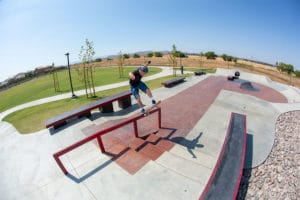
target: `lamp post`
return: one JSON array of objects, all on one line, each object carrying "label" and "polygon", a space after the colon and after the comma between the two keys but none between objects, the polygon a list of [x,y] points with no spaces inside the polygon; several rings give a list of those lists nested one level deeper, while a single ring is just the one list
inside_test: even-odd
[{"label": "lamp post", "polygon": [[65,55],[67,56],[68,67],[69,77],[72,94],[72,97],[70,98],[74,99],[78,97],[74,94],[73,88],[71,75],[69,61],[69,54],[68,51]]}]

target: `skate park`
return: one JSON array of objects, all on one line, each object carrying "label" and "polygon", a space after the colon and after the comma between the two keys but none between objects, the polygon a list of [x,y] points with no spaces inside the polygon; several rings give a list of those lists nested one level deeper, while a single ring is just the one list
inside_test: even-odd
[{"label": "skate park", "polygon": [[[156,111],[137,121],[138,141],[135,136],[132,124],[123,126],[106,134],[102,139],[106,152],[101,152],[96,139],[82,145],[63,155],[60,159],[68,173],[64,173],[53,157],[54,154],[92,135],[99,130],[104,130],[129,119],[136,119],[139,114],[133,98],[131,107],[124,110],[115,110],[115,114],[102,114],[97,111],[93,114],[93,120],[86,118],[75,119],[57,130],[45,129],[34,134],[20,135],[13,126],[5,122],[1,122],[1,178],[1,191],[4,199],[153,199],[198,199],[208,187],[207,183],[212,183],[211,178],[216,171],[215,167],[219,160],[223,145],[229,129],[232,113],[236,113],[246,116],[246,137],[247,147],[244,153],[244,168],[253,168],[264,162],[271,150],[274,140],[274,128],[276,120],[280,114],[288,111],[300,109],[300,92],[295,88],[274,82],[264,76],[257,75],[242,71],[238,80],[228,81],[227,76],[234,74],[235,70],[219,69],[215,74],[200,76],[188,76],[185,81],[171,88],[162,87],[153,91],[155,98],[162,101],[160,106],[161,118]],[[146,105],[150,105],[147,96],[142,96]],[[17,108],[0,114],[2,118]],[[249,83],[244,87],[240,87],[244,82]]]}]

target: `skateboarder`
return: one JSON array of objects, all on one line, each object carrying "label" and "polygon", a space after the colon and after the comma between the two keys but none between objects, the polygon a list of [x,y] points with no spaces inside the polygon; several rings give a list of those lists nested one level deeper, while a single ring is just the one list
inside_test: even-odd
[{"label": "skateboarder", "polygon": [[140,97],[139,92],[139,90],[141,90],[152,100],[152,104],[155,105],[156,103],[155,99],[153,98],[151,90],[148,87],[145,83],[141,81],[142,77],[146,75],[148,72],[148,66],[151,62],[152,61],[148,61],[145,65],[140,67],[134,71],[129,73],[129,77],[130,79],[129,84],[130,82],[131,91],[134,96],[135,97],[140,108],[142,113],[145,114],[145,109],[143,108],[143,104]]}]

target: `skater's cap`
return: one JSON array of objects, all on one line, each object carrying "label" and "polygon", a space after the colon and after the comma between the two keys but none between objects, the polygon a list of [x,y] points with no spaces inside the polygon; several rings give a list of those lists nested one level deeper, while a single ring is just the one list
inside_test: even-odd
[{"label": "skater's cap", "polygon": [[138,69],[144,72],[144,73],[148,73],[148,67],[147,66],[143,66]]}]

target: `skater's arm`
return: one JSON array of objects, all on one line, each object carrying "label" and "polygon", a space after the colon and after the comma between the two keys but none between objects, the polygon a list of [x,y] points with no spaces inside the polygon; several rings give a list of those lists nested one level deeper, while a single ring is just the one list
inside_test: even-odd
[{"label": "skater's arm", "polygon": [[132,80],[135,80],[135,76],[131,71],[129,74],[129,78]]}]

